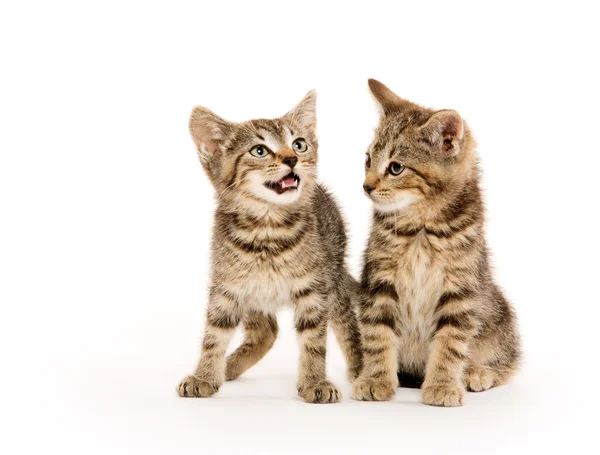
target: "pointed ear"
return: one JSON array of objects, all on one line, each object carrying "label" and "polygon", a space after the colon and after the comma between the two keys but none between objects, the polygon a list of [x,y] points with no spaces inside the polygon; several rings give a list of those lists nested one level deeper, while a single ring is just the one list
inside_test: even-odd
[{"label": "pointed ear", "polygon": [[313,132],[316,128],[316,90],[312,90],[305,95],[305,96],[294,108],[287,113],[284,117],[290,119],[291,122],[297,124],[302,128]]},{"label": "pointed ear", "polygon": [[459,144],[464,135],[464,127],[462,119],[456,111],[452,110],[442,110],[433,114],[425,124],[419,129],[422,139],[434,150],[447,156],[455,156],[460,152],[460,148]]},{"label": "pointed ear", "polygon": [[200,158],[204,161],[220,157],[223,153],[222,146],[224,141],[232,127],[232,123],[225,120],[215,114],[211,111],[203,107],[198,106],[194,108],[191,114],[189,122],[189,127],[192,138],[197,147]]},{"label": "pointed ear", "polygon": [[368,84],[371,92],[382,108],[384,113],[387,113],[396,110],[401,110],[410,107],[416,107],[412,103],[401,98],[397,95],[384,84],[374,79],[369,79]]},{"label": "pointed ear", "polygon": [[387,86],[380,82],[374,79],[369,79],[368,82],[369,87],[372,94],[381,106],[386,113],[388,111],[396,105],[399,98],[396,94],[391,91]]}]

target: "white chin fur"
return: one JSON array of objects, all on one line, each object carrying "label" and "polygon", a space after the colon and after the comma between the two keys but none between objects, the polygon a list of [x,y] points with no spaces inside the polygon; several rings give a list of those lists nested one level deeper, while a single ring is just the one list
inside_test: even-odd
[{"label": "white chin fur", "polygon": [[276,192],[265,187],[263,178],[256,172],[249,173],[247,178],[250,182],[250,190],[256,197],[275,204],[289,204],[295,202],[299,198],[303,185],[303,181],[301,180],[296,190],[289,190],[281,194],[276,193]]},{"label": "white chin fur", "polygon": [[413,203],[419,198],[413,195],[405,195],[398,198],[394,201],[387,203],[382,203],[374,201],[373,202],[375,210],[386,213],[395,212],[399,212],[404,211]]}]

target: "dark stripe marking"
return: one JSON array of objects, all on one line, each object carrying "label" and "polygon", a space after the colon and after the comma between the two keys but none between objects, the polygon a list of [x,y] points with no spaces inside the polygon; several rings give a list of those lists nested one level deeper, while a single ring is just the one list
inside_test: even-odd
[{"label": "dark stripe marking", "polygon": [[450,346],[449,345],[446,349],[447,354],[448,354],[453,358],[457,360],[464,361],[466,358],[464,354],[454,348]]},{"label": "dark stripe marking", "polygon": [[389,298],[395,301],[397,301],[399,297],[395,288],[394,284],[387,281],[382,280],[378,280],[370,284],[369,291],[372,297],[380,296],[384,296]]},{"label": "dark stripe marking", "polygon": [[386,313],[381,313],[375,316],[370,316],[362,315],[361,319],[361,323],[368,325],[384,325],[394,330],[396,323],[394,315],[390,313],[384,312]]},{"label": "dark stripe marking", "polygon": [[444,292],[440,298],[436,310],[439,310],[441,309],[451,301],[456,300],[461,300],[473,298],[475,296],[475,292],[473,290],[466,288],[460,290],[457,292]]},{"label": "dark stripe marking", "polygon": [[298,332],[302,332],[308,330],[314,329],[321,325],[323,320],[320,313],[316,318],[312,319],[313,318],[301,318],[295,323],[295,327]]},{"label": "dark stripe marking", "polygon": [[304,238],[306,231],[300,230],[295,236],[285,239],[271,239],[267,241],[259,241],[255,240],[250,243],[238,238],[231,234],[227,237],[228,242],[238,248],[248,253],[255,254],[259,254],[264,252],[276,255],[280,254],[297,246]]},{"label": "dark stripe marking", "polygon": [[239,163],[242,157],[243,157],[245,153],[242,153],[238,155],[235,160],[233,173],[232,177],[229,182],[227,186],[229,187],[229,186],[233,185],[236,179],[238,170]]},{"label": "dark stripe marking", "polygon": [[380,355],[386,351],[387,350],[385,347],[381,347],[373,348],[364,347],[363,352],[366,354],[376,356],[376,355]]},{"label": "dark stripe marking", "polygon": [[217,327],[221,329],[234,329],[239,325],[240,319],[239,317],[231,314],[227,314],[218,316],[211,313],[209,313],[207,317],[207,323],[212,326]]},{"label": "dark stripe marking", "polygon": [[454,327],[458,329],[467,330],[473,329],[473,325],[470,318],[471,314],[467,312],[446,316],[441,316],[438,322],[436,332],[446,326],[450,326]]},{"label": "dark stripe marking", "polygon": [[326,355],[326,347],[324,346],[313,347],[306,343],[302,346],[306,354],[317,357],[325,357]]}]

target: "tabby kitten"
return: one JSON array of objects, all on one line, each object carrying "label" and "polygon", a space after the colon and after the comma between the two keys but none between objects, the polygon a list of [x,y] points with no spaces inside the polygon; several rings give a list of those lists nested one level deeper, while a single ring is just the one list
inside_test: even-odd
[{"label": "tabby kitten", "polygon": [[[317,181],[316,93],[312,91],[291,111],[279,119],[255,120],[237,124],[226,121],[205,108],[197,107],[192,111],[189,127],[202,164],[215,189],[218,200],[212,243],[212,273],[205,332],[200,360],[194,373],[179,384],[178,392],[181,397],[208,397],[216,393],[224,381],[235,379],[262,358],[274,344],[278,330],[275,312],[286,304],[292,304],[295,311],[295,325],[301,348],[297,390],[303,400],[313,403],[331,403],[340,401],[340,392],[326,377],[326,342],[327,326],[330,321],[347,361],[350,380],[358,377],[362,361],[360,334],[352,300],[359,294],[359,284],[348,273],[345,262],[346,234],[341,214],[333,198]],[[235,352],[225,359],[226,348],[239,323],[244,327],[245,339]]]},{"label": "tabby kitten", "polygon": [[353,397],[358,400],[390,400],[398,385],[422,385],[424,403],[446,407],[462,405],[465,390],[482,391],[503,383],[512,375],[518,366],[520,351],[514,311],[492,279],[484,235],[484,208],[480,186],[475,142],[469,129],[458,113],[452,110],[432,111],[402,99],[381,83],[371,79],[368,86],[384,111],[366,157],[364,190],[374,205],[372,228],[364,258],[362,285],[367,297],[360,308],[360,321],[363,334],[364,362],[363,372],[353,386]]}]

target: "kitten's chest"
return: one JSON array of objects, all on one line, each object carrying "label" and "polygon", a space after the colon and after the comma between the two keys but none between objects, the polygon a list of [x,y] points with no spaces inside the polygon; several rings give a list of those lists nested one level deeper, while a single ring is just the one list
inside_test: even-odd
[{"label": "kitten's chest", "polygon": [[435,312],[439,298],[441,294],[444,276],[444,263],[432,248],[424,231],[405,242],[403,253],[398,258],[396,270],[396,280],[399,299],[400,321],[403,328],[402,332],[413,342],[418,343],[429,340],[435,329]]},{"label": "kitten's chest", "polygon": [[[307,254],[305,242],[299,242],[296,246],[277,252],[277,246],[281,243],[277,239],[270,241],[271,248],[264,248],[253,251],[237,251],[238,254],[228,254],[222,257],[219,266],[219,279],[226,282],[225,286],[238,296],[247,308],[251,308],[268,313],[276,313],[282,306],[289,305],[292,301],[292,296],[299,290],[309,286],[314,274],[318,272],[312,263],[315,255]],[[258,236],[257,245],[267,245],[265,237]],[[249,243],[253,238],[247,235],[244,240]]]},{"label": "kitten's chest", "polygon": [[425,234],[421,233],[406,242],[403,253],[398,258],[396,270],[396,276],[399,287],[399,293],[405,300],[409,300],[420,306],[428,306],[431,300],[439,296],[443,279],[443,263],[430,245]]},{"label": "kitten's chest", "polygon": [[250,272],[245,278],[233,283],[237,288],[238,294],[243,296],[247,306],[255,309],[269,313],[273,313],[282,307],[290,303],[293,285],[293,281],[285,273],[277,272],[271,267],[265,267],[255,266],[248,271]]}]

